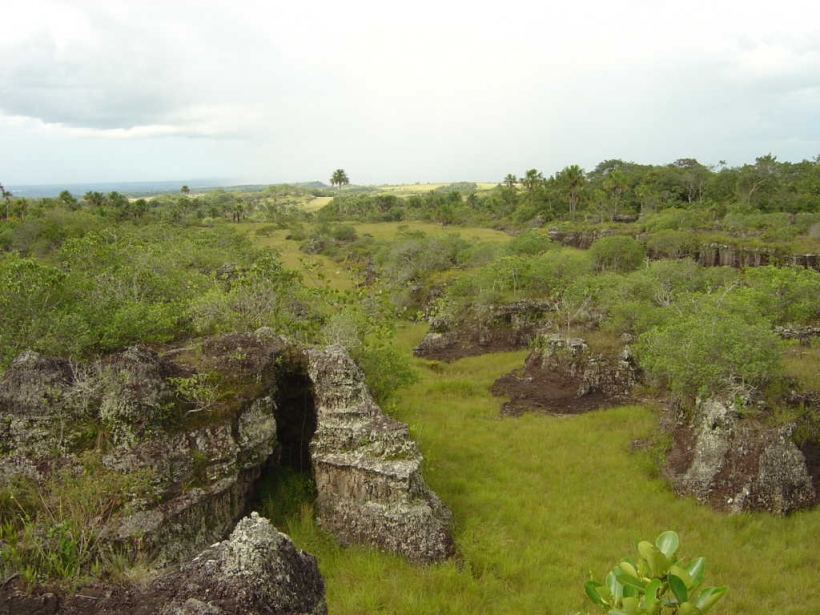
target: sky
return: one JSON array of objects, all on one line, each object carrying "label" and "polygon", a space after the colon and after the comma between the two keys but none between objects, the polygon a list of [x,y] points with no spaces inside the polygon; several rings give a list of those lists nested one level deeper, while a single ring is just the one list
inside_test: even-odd
[{"label": "sky", "polygon": [[535,167],[548,176],[573,163],[590,171],[599,161],[614,158],[648,164],[665,164],[682,157],[739,166],[770,152],[783,161],[809,160],[820,154],[820,9],[815,1],[585,0],[564,1],[360,0],[2,0],[0,46],[0,182],[9,185],[219,178],[227,183],[328,182],[333,169],[344,168],[353,184],[499,180]]}]

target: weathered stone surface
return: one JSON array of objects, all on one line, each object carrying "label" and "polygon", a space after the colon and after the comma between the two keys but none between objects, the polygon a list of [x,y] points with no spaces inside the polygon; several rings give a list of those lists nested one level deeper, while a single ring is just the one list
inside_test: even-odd
[{"label": "weathered stone surface", "polygon": [[133,445],[142,439],[153,434],[172,418],[170,413],[176,399],[174,389],[167,378],[179,376],[184,372],[179,367],[148,349],[140,346],[134,346],[121,353],[111,356],[104,363],[101,369],[103,389],[98,416],[110,427],[112,438],[116,444]]},{"label": "weathered stone surface", "polygon": [[526,366],[537,365],[542,369],[561,372],[579,382],[577,395],[582,396],[598,392],[615,397],[627,397],[639,379],[640,373],[629,346],[625,346],[617,358],[606,357],[592,353],[583,338],[569,338],[560,334],[545,334],[535,337],[534,348],[526,360]]},{"label": "weathered stone surface", "polygon": [[468,356],[520,348],[525,348],[537,331],[550,324],[545,320],[554,306],[553,302],[534,300],[522,300],[501,305],[490,306],[467,315],[434,316],[429,318],[430,330],[413,351],[416,356],[432,359],[448,361]]},{"label": "weathered stone surface", "polygon": [[341,346],[331,346],[321,350],[309,350],[308,355],[308,373],[314,387],[318,425],[311,444],[312,465],[318,493],[317,508],[320,522],[343,543],[363,543],[400,553],[414,561],[431,562],[442,560],[453,553],[451,513],[424,484],[419,467],[422,458],[405,425],[383,415],[370,396],[360,370]]},{"label": "weathered stone surface", "polygon": [[275,529],[267,520],[253,513],[238,523],[228,539],[207,549],[177,571],[154,582],[152,590],[168,594],[169,600],[159,612],[163,615],[227,614],[258,615],[325,615],[327,611],[324,597],[325,587],[314,557],[296,549],[288,537]]},{"label": "weathered stone surface", "polygon": [[14,582],[0,585],[0,615],[322,615],[326,615],[325,587],[315,559],[310,555],[296,549],[288,537],[280,533],[265,519],[254,513],[239,522],[227,540],[210,546],[191,561],[165,573],[146,586],[127,587],[98,584],[83,588],[75,595],[62,596],[51,593],[30,595],[14,587]]},{"label": "weathered stone surface", "polygon": [[675,447],[670,457],[675,461],[668,470],[676,491],[683,495],[692,495],[702,502],[731,511],[759,510],[783,514],[812,505],[816,496],[804,456],[790,438],[789,427],[775,427],[741,417],[734,403],[712,398],[701,403],[690,427],[681,427],[674,433]]},{"label": "weathered stone surface", "polygon": [[74,379],[71,365],[67,360],[45,356],[28,350],[16,358],[0,379],[0,454],[15,451],[32,459],[65,452],[74,439],[72,428],[77,419],[77,413],[70,402],[70,394]]}]

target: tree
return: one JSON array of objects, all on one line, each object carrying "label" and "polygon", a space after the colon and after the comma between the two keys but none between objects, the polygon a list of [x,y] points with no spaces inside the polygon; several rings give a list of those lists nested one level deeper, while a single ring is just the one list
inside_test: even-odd
[{"label": "tree", "polygon": [[518,183],[518,178],[513,174],[507,174],[503,181],[503,182],[507,187],[512,188]]},{"label": "tree", "polygon": [[342,186],[347,185],[350,183],[349,179],[346,173],[343,169],[336,169],[333,173],[330,179],[331,185],[336,186],[341,191]]},{"label": "tree", "polygon": [[521,182],[528,194],[532,197],[537,187],[542,184],[544,180],[543,174],[535,169],[531,169],[526,172],[525,176],[521,178]]},{"label": "tree", "polygon": [[556,175],[556,178],[564,185],[568,192],[569,212],[571,220],[574,220],[575,215],[580,196],[580,189],[586,182],[586,177],[584,171],[577,165],[572,165],[567,167]]},{"label": "tree", "polygon": [[7,190],[1,183],[0,186],[0,197],[2,197],[5,202],[5,212],[4,219],[9,219],[9,211],[12,194],[11,191]]},{"label": "tree", "polygon": [[183,185],[180,190],[181,194],[182,194],[187,197],[190,193],[190,189],[187,185]]}]

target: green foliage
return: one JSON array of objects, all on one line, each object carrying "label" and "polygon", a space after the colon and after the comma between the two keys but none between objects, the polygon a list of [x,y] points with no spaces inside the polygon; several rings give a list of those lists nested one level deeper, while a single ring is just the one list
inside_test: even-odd
[{"label": "green foliage", "polygon": [[770,325],[750,310],[743,315],[702,298],[686,312],[672,310],[662,322],[640,335],[637,346],[639,362],[650,375],[665,383],[676,393],[703,395],[716,392],[735,383],[751,386],[763,386],[781,371],[780,355],[781,341],[771,330]]},{"label": "green foliage", "polygon": [[527,255],[532,256],[540,254],[549,250],[557,249],[558,246],[553,242],[545,232],[537,229],[530,229],[512,238],[504,248],[510,255]]},{"label": "green foliage", "polygon": [[607,576],[604,585],[592,580],[585,582],[584,589],[591,602],[606,609],[609,615],[701,615],[707,613],[725,594],[727,587],[701,587],[704,578],[705,558],[701,557],[685,562],[678,557],[679,538],[675,532],[667,531],[658,536],[654,544],[641,540],[637,549],[640,555],[638,561],[622,559]]},{"label": "green foliage", "polygon": [[118,472],[104,468],[95,454],[87,453],[82,458],[83,466],[79,468],[66,467],[54,470],[44,482],[38,483],[21,478],[11,485],[5,484],[0,489],[0,573],[5,579],[18,573],[27,585],[57,581],[73,586],[84,577],[111,570],[110,562],[114,553],[101,539],[102,532],[108,523],[131,511],[131,503],[151,496],[151,475],[145,471]]},{"label": "green foliage", "polygon": [[645,257],[645,248],[641,243],[631,237],[616,235],[601,238],[594,242],[589,250],[596,269],[600,271],[609,271],[624,272],[634,270],[642,264]]}]

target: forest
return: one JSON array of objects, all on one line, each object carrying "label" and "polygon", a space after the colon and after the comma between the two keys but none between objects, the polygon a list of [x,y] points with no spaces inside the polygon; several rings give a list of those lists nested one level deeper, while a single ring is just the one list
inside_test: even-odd
[{"label": "forest", "polygon": [[[816,611],[820,469],[820,213],[820,157],[792,164],[769,154],[741,166],[706,165],[687,157],[662,166],[606,159],[589,172],[574,164],[548,176],[534,168],[488,182],[361,187],[340,168],[324,184],[255,186],[137,196],[113,192],[30,199],[2,189],[0,228],[0,375],[26,350],[87,364],[139,344],[162,354],[198,348],[217,335],[253,332],[265,327],[304,346],[342,345],[362,371],[375,401],[390,417],[407,424],[422,454],[424,479],[453,512],[456,557],[425,567],[369,547],[340,545],[313,519],[310,476],[281,473],[261,507],[276,526],[319,560],[330,613],[601,613],[584,592],[584,581],[604,578],[609,566],[632,553],[636,543],[671,529],[679,533],[685,557],[706,556],[708,584],[730,587],[713,612],[807,614]],[[146,563],[111,555],[80,502],[94,483],[106,501],[105,522],[128,514],[134,494],[150,488],[150,476],[121,476],[100,467],[100,455],[117,440],[104,420],[88,419],[74,449],[58,451],[84,468],[78,475],[55,470],[37,479],[0,473],[0,580],[20,577],[31,588],[50,584],[69,592],[90,582],[136,583]],[[778,438],[802,456],[811,494],[792,507],[789,502],[732,509],[723,492],[678,494],[669,473],[685,429],[694,429],[707,400],[722,400],[743,437]],[[556,411],[555,391],[524,391],[525,380],[550,379],[532,366],[545,344],[580,338],[598,365],[627,356],[637,375],[628,392],[572,412]],[[219,410],[235,383],[214,371],[170,378],[187,413],[175,417],[175,428]],[[516,329],[522,306],[538,315]],[[516,402],[516,413],[501,413],[504,402]],[[15,453],[0,439],[0,458]]]}]

